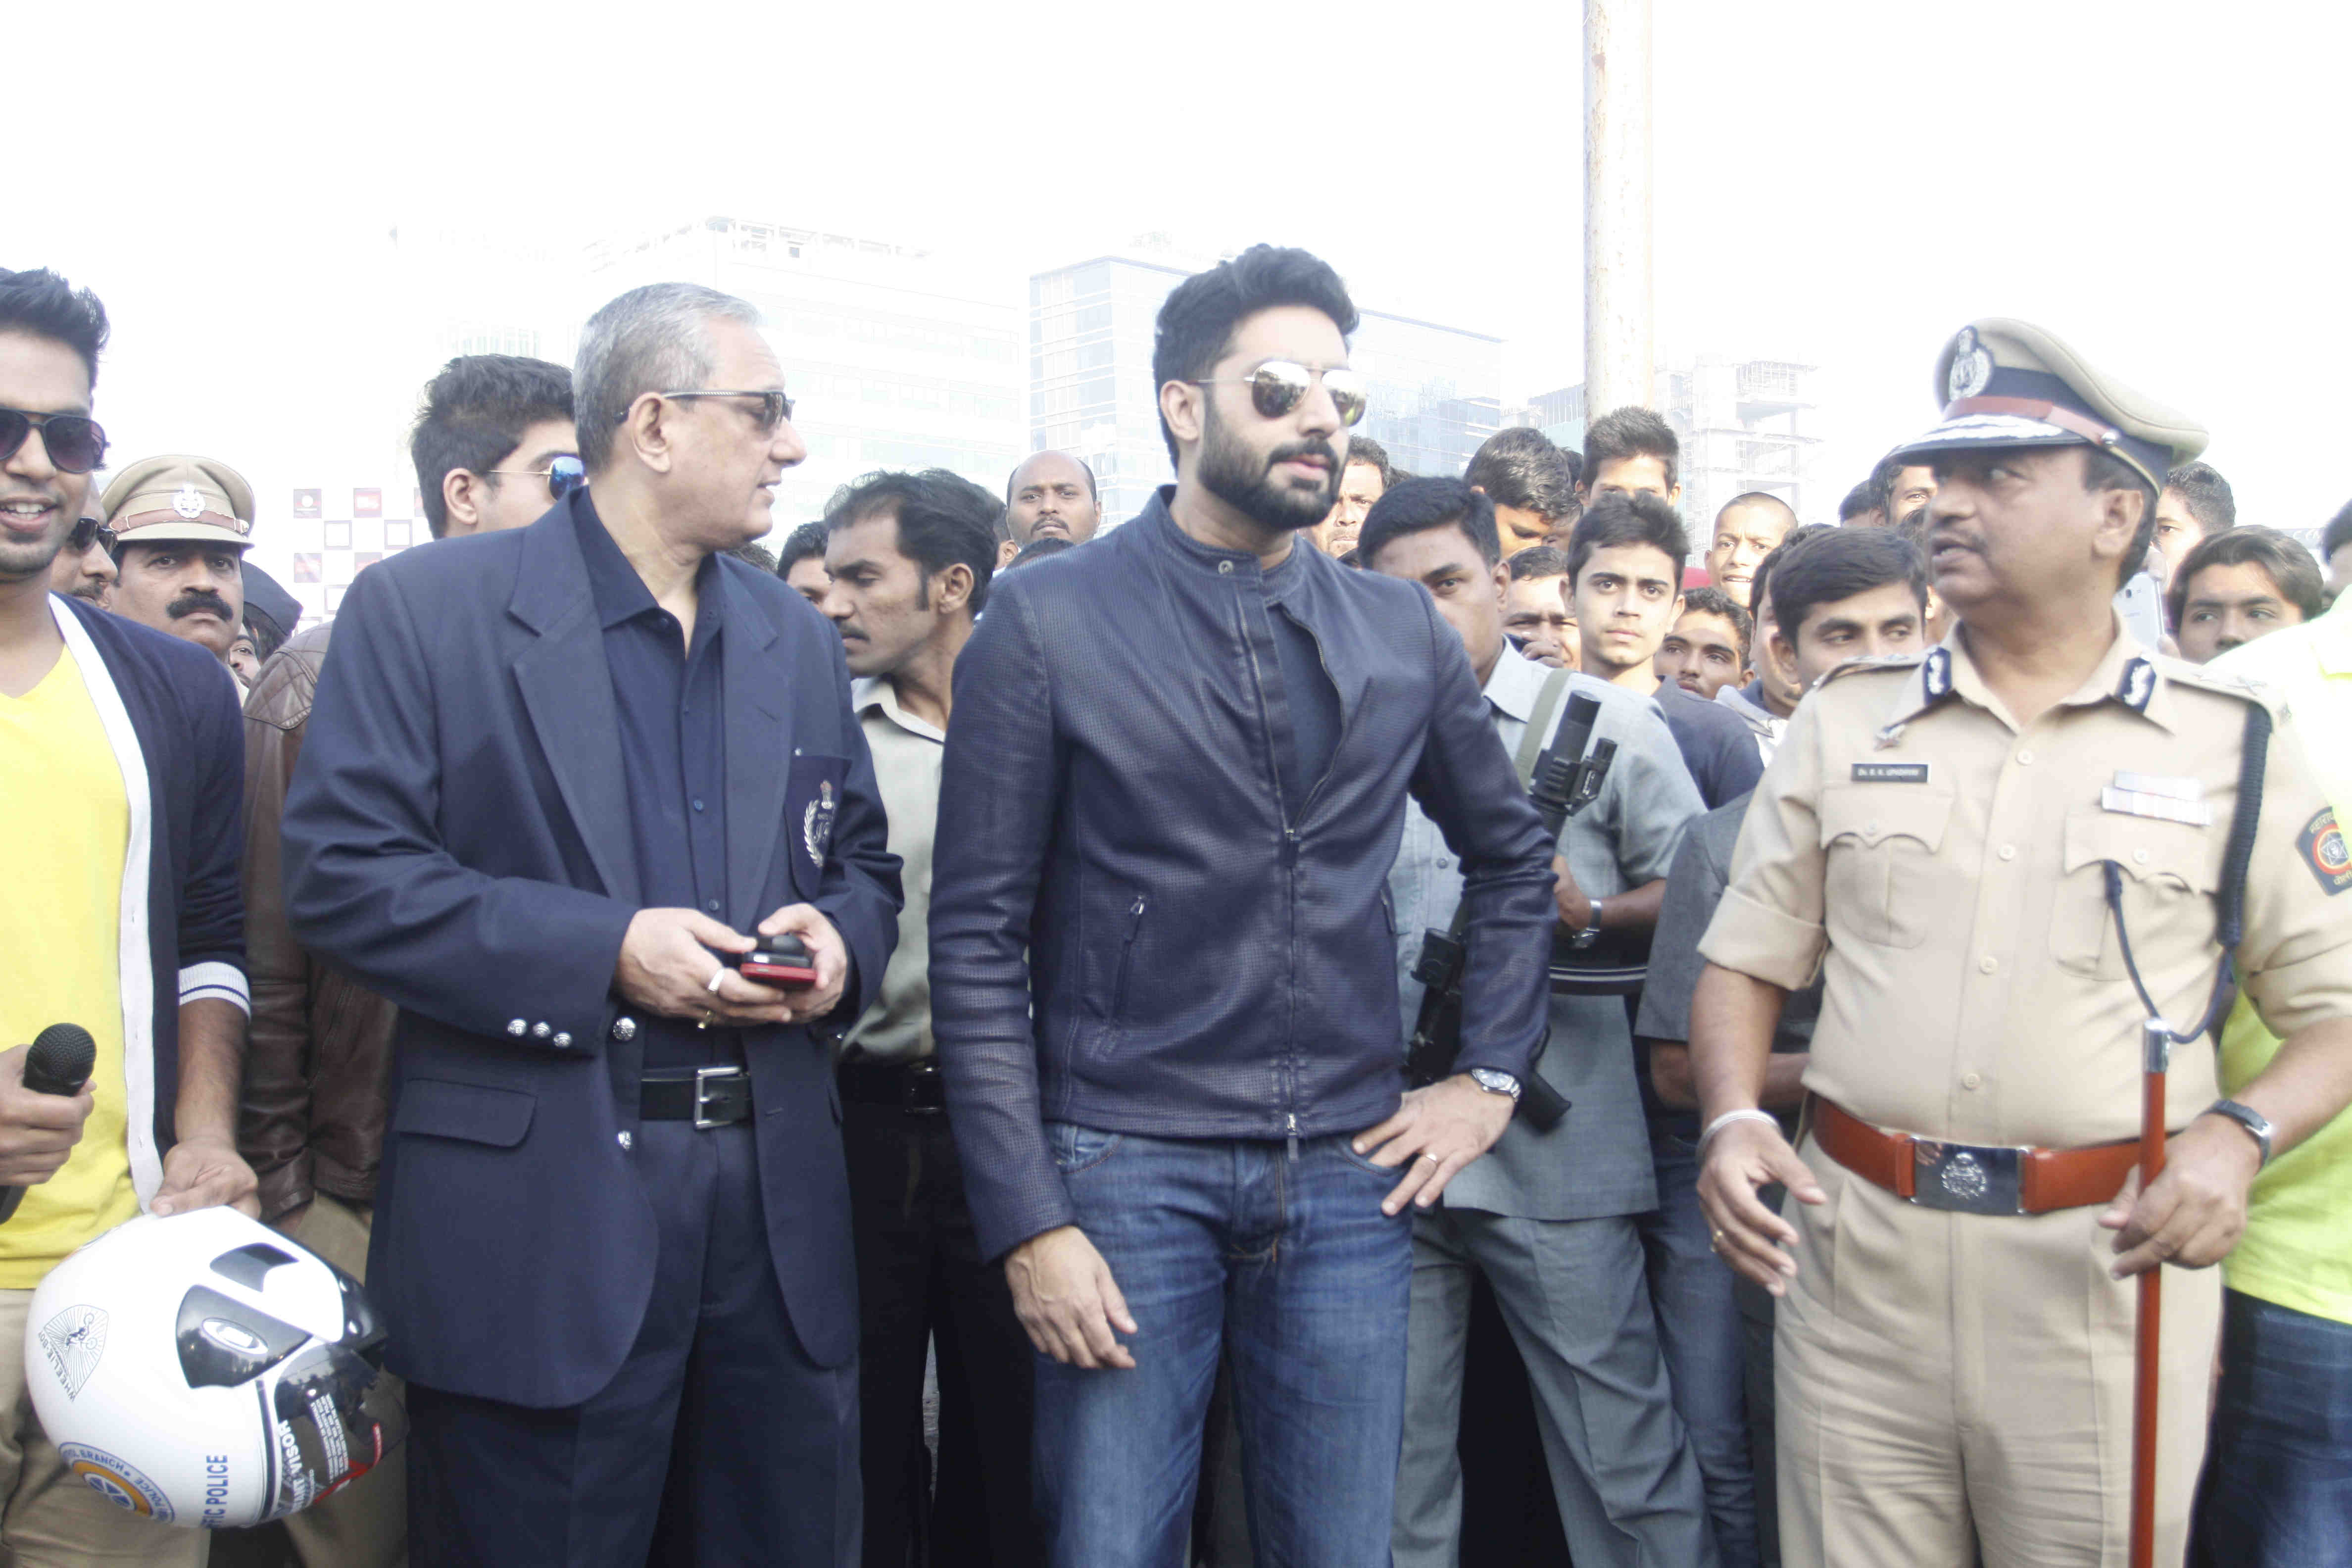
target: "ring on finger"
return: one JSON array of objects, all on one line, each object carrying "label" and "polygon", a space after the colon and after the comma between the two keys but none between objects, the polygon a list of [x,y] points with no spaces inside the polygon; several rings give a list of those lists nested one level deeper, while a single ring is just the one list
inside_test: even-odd
[{"label": "ring on finger", "polygon": [[1427,1152],[1423,1152],[1415,1157],[1420,1160],[1427,1160],[1434,1163],[1442,1163],[1440,1158]]}]

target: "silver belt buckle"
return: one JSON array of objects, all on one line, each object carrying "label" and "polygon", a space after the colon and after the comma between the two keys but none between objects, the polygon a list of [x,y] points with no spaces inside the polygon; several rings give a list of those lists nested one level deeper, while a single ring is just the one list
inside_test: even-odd
[{"label": "silver belt buckle", "polygon": [[695,1112],[692,1125],[698,1130],[708,1130],[728,1124],[705,1119],[703,1111],[712,1100],[707,1087],[711,1081],[732,1079],[742,1077],[743,1068],[732,1065],[699,1068],[695,1071]]},{"label": "silver belt buckle", "polygon": [[1920,1206],[1954,1212],[1988,1215],[2018,1215],[2023,1213],[2021,1184],[2022,1157],[2028,1151],[2021,1146],[1979,1146],[1934,1142],[1914,1137],[1915,1190],[1909,1201]]}]

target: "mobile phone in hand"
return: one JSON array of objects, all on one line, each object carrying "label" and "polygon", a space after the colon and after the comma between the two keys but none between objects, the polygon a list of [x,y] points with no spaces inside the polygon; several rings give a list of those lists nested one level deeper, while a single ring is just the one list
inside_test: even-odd
[{"label": "mobile phone in hand", "polygon": [[745,978],[789,989],[813,986],[818,978],[813,957],[801,939],[788,934],[761,940],[761,944],[751,952],[739,956],[735,965]]}]

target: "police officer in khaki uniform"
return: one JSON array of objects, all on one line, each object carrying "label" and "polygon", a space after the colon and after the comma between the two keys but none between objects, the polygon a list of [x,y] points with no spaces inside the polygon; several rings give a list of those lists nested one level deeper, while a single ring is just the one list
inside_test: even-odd
[{"label": "police officer in khaki uniform", "polygon": [[[1929,541],[1936,586],[1959,624],[1927,658],[1844,666],[1802,704],[1751,805],[1693,1011],[1692,1050],[1706,1124],[1701,1188],[1720,1256],[1780,1297],[1776,1342],[1782,1556],[1790,1568],[1966,1568],[1979,1543],[1986,1566],[2123,1563],[2128,1526],[2136,1273],[2167,1259],[2156,1561],[2179,1564],[2204,1432],[2223,1256],[2239,1236],[2254,1173],[2352,1101],[2352,886],[2335,818],[2283,729],[2245,689],[2135,644],[2109,602],[2147,547],[2161,475],[2204,446],[2193,424],[2101,376],[2050,334],[2016,321],[1981,321],[1957,334],[1937,370],[1944,422],[1902,451],[1937,468]],[[2246,993],[2285,1047],[2233,1101],[2220,1101],[2210,1041],[2192,1038],[2171,1059],[2168,1168],[2143,1195],[2133,1174],[2146,1021],[2153,1010],[2187,1035],[2216,1006],[2226,843],[2240,812],[2250,737],[2264,769],[2234,964]],[[1782,998],[1820,973],[1825,984],[1799,1147],[1756,1105]],[[1755,1194],[1777,1179],[1799,1200],[1776,1215]]]},{"label": "police officer in khaki uniform", "polygon": [[120,615],[198,644],[228,667],[232,645],[242,629],[244,611],[243,557],[250,545],[255,512],[252,488],[241,474],[225,463],[208,458],[173,455],[147,458],[125,468],[107,488],[103,502],[106,524],[117,534],[119,575],[112,608]]}]

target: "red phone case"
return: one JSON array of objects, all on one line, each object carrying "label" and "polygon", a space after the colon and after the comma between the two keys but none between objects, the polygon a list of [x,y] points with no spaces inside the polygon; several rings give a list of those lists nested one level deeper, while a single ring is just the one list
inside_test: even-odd
[{"label": "red phone case", "polygon": [[740,972],[745,978],[759,982],[787,986],[813,986],[817,977],[813,963],[779,960],[776,955],[765,952],[755,952],[745,956],[740,966]]}]

